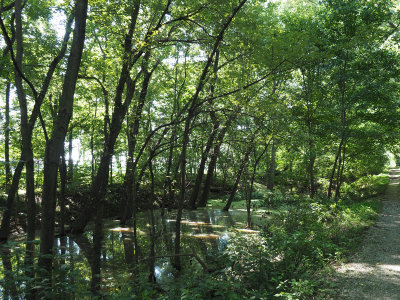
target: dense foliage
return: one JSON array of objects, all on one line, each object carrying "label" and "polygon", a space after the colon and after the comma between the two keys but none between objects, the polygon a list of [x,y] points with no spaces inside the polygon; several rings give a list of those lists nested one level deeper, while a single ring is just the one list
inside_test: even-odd
[{"label": "dense foliage", "polygon": [[[193,295],[195,289],[200,297],[267,297],[289,294],[295,298],[314,293],[316,283],[303,274],[312,273],[344,249],[375,210],[365,199],[383,192],[388,178],[379,176],[389,164],[389,153],[398,153],[399,113],[399,9],[396,0],[332,0],[310,1],[209,0],[113,1],[4,0],[0,5],[0,191],[0,241],[2,249],[2,292],[13,299],[22,293],[26,298],[51,297],[61,291],[66,294],[120,297],[122,292],[144,298]],[[186,283],[178,279],[194,269],[185,265],[184,210],[207,207],[210,198],[219,198],[217,206],[226,212],[241,199],[247,212],[247,227],[252,227],[251,214],[254,207],[276,211],[259,236],[234,238],[220,261],[219,273],[196,271],[201,279],[194,276]],[[101,253],[107,243],[104,230],[105,217],[118,219],[121,226],[130,225],[132,243],[125,243],[121,255],[131,267],[135,284],[117,288],[104,278],[110,268]],[[175,211],[174,235],[167,251],[176,281],[169,283],[170,288],[156,284],[155,269],[157,223],[167,210]],[[86,241],[75,242],[91,259],[75,270],[58,238],[71,234],[86,235]],[[143,242],[138,214],[148,211],[149,241]],[[150,277],[143,269],[143,259],[152,271]],[[65,286],[64,278],[74,278],[76,283]],[[213,259],[192,256],[207,264]],[[238,282],[238,289],[227,289]]]}]

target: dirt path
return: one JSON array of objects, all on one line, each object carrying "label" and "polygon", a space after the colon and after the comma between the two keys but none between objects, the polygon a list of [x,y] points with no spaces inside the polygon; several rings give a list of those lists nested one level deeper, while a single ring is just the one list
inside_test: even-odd
[{"label": "dirt path", "polygon": [[400,175],[400,169],[394,169],[390,171],[391,178],[391,182],[388,187],[383,202],[383,208],[376,225],[367,231],[364,236],[363,243],[359,251],[349,259],[347,263],[341,265],[336,268],[336,275],[339,288],[338,292],[334,299],[375,299],[379,300],[384,299],[400,299],[400,187],[399,183]]}]

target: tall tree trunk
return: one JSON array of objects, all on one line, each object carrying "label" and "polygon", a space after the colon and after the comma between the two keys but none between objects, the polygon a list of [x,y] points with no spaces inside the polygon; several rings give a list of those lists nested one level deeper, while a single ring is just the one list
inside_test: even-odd
[{"label": "tall tree trunk", "polygon": [[42,219],[40,238],[41,242],[40,247],[40,254],[38,266],[48,274],[44,274],[51,284],[52,256],[52,250],[54,241],[55,201],[57,181],[57,173],[59,161],[69,122],[72,116],[74,94],[80,66],[84,44],[86,29],[87,10],[88,0],[77,0],[75,4],[75,25],[72,43],[63,85],[62,92],[59,102],[58,112],[51,138],[46,145],[44,165],[44,174],[41,215]]},{"label": "tall tree trunk", "polygon": [[153,205],[155,198],[155,194],[154,190],[155,186],[153,168],[152,161],[150,158],[149,163],[149,168],[151,180],[151,184],[150,203],[150,226],[151,224],[150,231],[150,249],[149,270],[149,282],[151,283],[155,283],[156,279],[154,271],[155,265],[155,238],[156,240],[155,233],[155,226],[154,209],[154,205]]},{"label": "tall tree trunk", "polygon": [[61,164],[59,169],[60,177],[60,196],[59,200],[60,210],[60,216],[59,225],[60,235],[63,236],[65,235],[65,230],[66,210],[65,203],[67,176],[67,169],[65,157],[65,149],[63,145],[63,149],[61,157]]},{"label": "tall tree trunk", "polygon": [[[341,112],[342,142],[343,146],[342,147],[342,156],[339,157],[339,162],[338,167],[336,184],[335,199],[337,201],[340,194],[340,188],[342,180],[343,171],[345,160],[345,156],[347,137],[347,129],[345,100],[346,86],[346,82],[345,80],[338,82],[339,89],[341,92]],[[344,67],[344,71],[346,71],[347,63],[347,59]]]},{"label": "tall tree trunk", "polygon": [[[33,154],[31,142],[31,131],[29,126],[27,102],[26,95],[24,89],[22,76],[20,72],[23,72],[23,67],[22,63],[23,55],[23,43],[22,20],[22,0],[15,0],[15,15],[16,29],[15,33],[17,45],[16,58],[16,63],[19,70],[15,69],[15,82],[21,114],[21,125],[22,147],[21,156],[25,158],[26,178],[27,215],[27,233],[26,242],[25,265],[25,275],[29,278],[34,278],[33,268],[34,248],[36,215],[36,207],[34,189],[34,167]],[[34,291],[27,281],[27,288],[28,292],[27,299],[34,299]]]},{"label": "tall tree trunk", "polygon": [[120,224],[125,225],[127,219],[131,217],[132,211],[132,207],[128,204],[132,204],[132,190],[133,178],[134,156],[135,146],[132,140],[132,136],[131,136],[129,128],[130,124],[130,116],[127,116],[126,120],[127,122],[127,128],[126,132],[128,148],[128,153],[126,165],[126,171],[124,179],[124,184],[125,194],[122,198],[120,204],[120,209],[119,213],[120,219]]},{"label": "tall tree trunk", "polygon": [[68,181],[71,182],[73,181],[74,165],[72,153],[73,149],[73,126],[70,126],[68,133],[68,158]]},{"label": "tall tree trunk", "polygon": [[12,177],[10,166],[9,146],[10,142],[10,86],[11,86],[10,82],[6,82],[6,95],[5,99],[6,103],[5,112],[5,122],[4,126],[5,142],[5,166],[6,178],[5,185],[6,189],[5,190],[7,191],[9,186],[11,182],[11,175]]},{"label": "tall tree trunk", "polygon": [[316,192],[315,188],[315,176],[314,172],[315,172],[314,168],[316,157],[314,140],[313,139],[313,127],[312,123],[310,107],[310,103],[307,103],[307,118],[308,140],[308,159],[307,174],[308,172],[310,182],[309,183],[310,194],[310,198],[313,198]]},{"label": "tall tree trunk", "polygon": [[[22,67],[23,46],[21,12],[22,8],[21,1],[15,4],[16,10],[11,19],[15,19],[18,26],[10,39],[2,21],[0,17],[2,30],[7,46],[6,50],[2,53],[6,55],[9,51],[14,65],[16,83],[18,98],[25,103],[20,109],[26,110],[26,101],[22,84],[22,78],[26,81],[32,91],[35,101],[31,116],[28,124],[27,117],[27,112],[21,111],[21,133],[23,142],[20,160],[14,172],[12,183],[8,191],[7,204],[3,217],[0,232],[0,242],[7,240],[10,228],[10,219],[14,204],[14,199],[17,192],[22,170],[25,162],[33,158],[32,150],[31,141],[32,134],[38,115],[41,120],[43,130],[47,141],[47,134],[40,112],[41,105],[45,97],[54,72],[58,64],[65,55],[70,35],[70,29],[74,18],[70,17],[67,22],[66,31],[64,37],[63,44],[57,56],[51,62],[41,87],[40,93],[38,93],[31,82],[23,75]],[[18,34],[17,51],[17,55],[15,58],[11,49],[12,45],[17,38]],[[34,166],[28,166],[27,173],[27,180],[29,181],[34,177],[31,173]],[[28,197],[31,206],[33,204],[32,199],[32,191]],[[22,122],[25,117],[26,114],[26,121]],[[29,156],[25,157],[26,153]],[[28,186],[32,185],[29,182]],[[16,19],[18,14],[18,21]]]},{"label": "tall tree trunk", "polygon": [[[95,164],[94,145],[94,134],[95,130],[94,121],[92,118],[90,141],[91,160],[91,177],[92,181],[93,181],[95,174]],[[96,99],[95,106],[94,119],[96,119],[97,115],[97,101]]]},{"label": "tall tree trunk", "polygon": [[181,271],[181,262],[179,254],[180,254],[181,226],[181,222],[184,202],[186,194],[186,160],[187,146],[189,142],[189,138],[191,123],[195,113],[195,112],[192,106],[189,110],[185,125],[182,142],[182,149],[179,164],[181,166],[180,183],[181,187],[180,194],[178,201],[178,208],[175,227],[175,238],[174,255],[175,253],[173,265],[176,270]]},{"label": "tall tree trunk", "polygon": [[[346,121],[346,114],[345,99],[346,87],[346,83],[344,80],[338,82],[338,86],[341,93],[340,106],[341,104],[341,140],[338,149],[333,168],[331,175],[328,191],[328,198],[331,198],[332,194],[333,183],[336,167],[338,168],[337,173],[336,188],[339,186],[340,190],[340,185],[339,180],[343,171],[341,171],[342,163],[341,165],[342,159],[342,153],[346,143],[346,134],[347,136],[346,129],[347,126]],[[343,72],[345,72],[347,67],[347,61],[346,59]],[[335,198],[336,200],[339,195],[338,190],[336,189]],[[344,153],[343,155],[343,161],[344,159]]]}]

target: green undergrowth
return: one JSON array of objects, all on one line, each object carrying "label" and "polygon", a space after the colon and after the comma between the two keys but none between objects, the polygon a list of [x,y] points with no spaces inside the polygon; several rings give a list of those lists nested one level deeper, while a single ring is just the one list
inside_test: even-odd
[{"label": "green undergrowth", "polygon": [[[312,199],[305,197],[296,197],[278,192],[271,194],[266,193],[266,197],[255,201],[253,208],[269,210],[274,212],[262,228],[259,234],[233,234],[226,250],[219,259],[223,267],[217,272],[206,275],[198,275],[189,286],[185,286],[186,293],[190,293],[192,299],[203,299],[207,298],[224,299],[270,299],[274,298],[289,299],[311,299],[329,289],[329,283],[322,274],[328,270],[333,262],[340,260],[356,249],[360,242],[363,231],[375,222],[382,205],[378,196],[365,199],[365,195],[377,195],[383,193],[388,183],[388,176],[375,176],[361,180],[354,184],[352,192],[356,195],[352,200],[348,193],[344,195],[343,199],[336,201],[322,196]],[[244,209],[245,201],[234,201],[231,209]],[[221,200],[217,199],[210,202],[210,207],[215,208],[222,207]]]},{"label": "green undergrowth", "polygon": [[[258,190],[258,199],[252,201],[252,210],[269,212],[262,226],[254,229],[259,233],[239,232],[232,230],[227,244],[215,253],[208,252],[207,257],[202,257],[210,272],[204,272],[204,268],[194,259],[190,259],[190,268],[184,268],[180,276],[175,276],[173,269],[169,271],[164,283],[152,284],[148,282],[148,273],[139,273],[135,278],[113,279],[119,284],[110,284],[110,288],[104,289],[104,299],[276,299],[314,299],[330,288],[329,283],[322,274],[335,262],[344,258],[351,252],[356,250],[360,242],[363,231],[374,223],[382,206],[379,196],[365,199],[365,195],[376,195],[383,192],[388,182],[386,176],[375,176],[353,183],[353,189],[343,193],[343,198],[337,201],[320,195],[314,199],[282,193],[278,190],[274,191]],[[65,271],[74,279],[75,286],[59,287],[66,293],[73,293],[81,299],[90,299],[85,282],[79,282],[72,271],[60,270],[60,274]],[[222,208],[225,203],[220,199],[210,200],[208,208]],[[0,284],[4,286],[10,282],[14,282],[18,274],[13,274],[8,279],[0,276]],[[245,209],[245,200],[233,201],[231,209]],[[86,280],[90,277],[89,271],[86,275]],[[351,193],[358,196],[350,197]],[[13,261],[14,267],[18,265]]]},{"label": "green undergrowth", "polygon": [[374,222],[380,208],[380,201],[375,198],[363,202],[351,203],[342,202],[336,203],[320,203],[316,201],[304,201],[299,205],[279,214],[269,222],[258,236],[241,235],[234,238],[234,242],[229,245],[227,253],[228,259],[235,262],[229,270],[227,279],[230,284],[238,286],[237,293],[243,296],[255,295],[257,299],[269,299],[273,297],[281,297],[285,299],[310,299],[319,289],[324,289],[326,283],[314,275],[334,261],[340,259],[354,249],[360,240],[360,233]]}]

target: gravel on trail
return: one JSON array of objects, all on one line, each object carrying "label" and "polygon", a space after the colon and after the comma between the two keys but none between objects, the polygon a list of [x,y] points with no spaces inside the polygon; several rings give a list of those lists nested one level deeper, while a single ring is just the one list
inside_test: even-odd
[{"label": "gravel on trail", "polygon": [[391,169],[390,172],[391,181],[387,189],[383,199],[383,208],[375,226],[368,229],[363,236],[362,244],[359,250],[344,263],[335,268],[335,274],[333,279],[338,285],[334,299],[368,299],[385,300],[400,299],[400,183],[400,169]]}]

